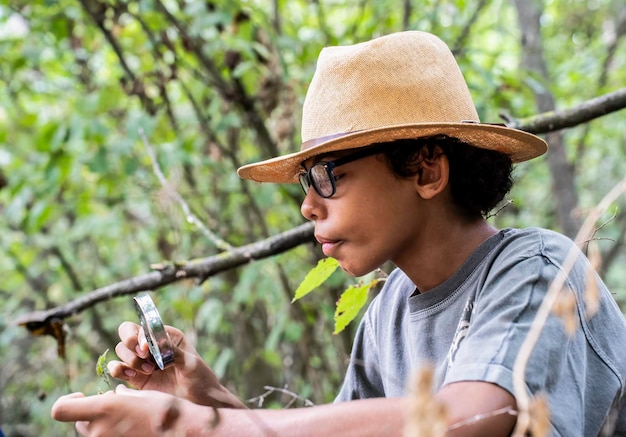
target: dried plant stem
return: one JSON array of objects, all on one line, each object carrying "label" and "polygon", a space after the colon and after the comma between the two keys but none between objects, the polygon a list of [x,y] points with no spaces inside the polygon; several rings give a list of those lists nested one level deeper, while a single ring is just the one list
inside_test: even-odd
[{"label": "dried plant stem", "polygon": [[283,407],[286,409],[290,408],[297,400],[302,401],[305,407],[310,407],[315,405],[312,401],[297,394],[285,388],[281,388],[269,386],[264,386],[265,392],[262,394],[253,398],[247,400],[248,403],[252,403],[257,404],[257,409],[262,407],[267,397],[274,393],[280,393],[288,396],[292,399]]},{"label": "dried plant stem", "polygon": [[507,414],[515,417],[518,413],[516,410],[510,407],[505,407],[500,409],[495,410],[485,413],[476,415],[460,421],[453,424],[448,427],[447,431],[449,432],[457,429],[477,422],[482,420],[501,415]]},{"label": "dried plant stem", "polygon": [[231,250],[232,246],[227,242],[222,239],[216,234],[209,229],[192,213],[190,208],[186,201],[180,195],[168,182],[160,168],[153,149],[150,144],[143,130],[140,127],[139,133],[150,157],[152,164],[153,170],[160,182],[162,186],[167,192],[171,196],[179,203],[184,213],[187,222],[197,227],[218,249],[226,251]]},{"label": "dried plant stem", "polygon": [[[532,324],[518,355],[513,370],[513,385],[519,414],[513,437],[524,437],[529,429],[532,418],[529,412],[531,400],[526,390],[525,378],[526,368],[529,358],[540,336],[542,330],[564,286],[567,276],[573,267],[579,255],[574,247],[568,254],[562,268],[552,282]],[[594,227],[599,218],[622,193],[626,193],[626,177],[620,183],[615,186],[589,214],[578,233],[575,241],[587,240],[594,232]]]},{"label": "dried plant stem", "polygon": [[413,376],[409,386],[410,391],[408,401],[407,416],[404,424],[403,437],[442,437],[446,434],[447,424],[447,411],[444,404],[435,398],[433,390],[434,369],[430,366],[426,366],[419,369]]}]

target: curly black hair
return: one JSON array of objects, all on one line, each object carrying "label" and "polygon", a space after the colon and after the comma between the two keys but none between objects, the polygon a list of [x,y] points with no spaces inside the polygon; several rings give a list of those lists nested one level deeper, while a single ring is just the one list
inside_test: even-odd
[{"label": "curly black hair", "polygon": [[419,173],[421,166],[420,152],[424,147],[428,157],[434,157],[435,147],[439,146],[448,159],[450,167],[449,183],[452,196],[457,205],[470,217],[487,217],[491,210],[497,206],[510,190],[513,184],[512,172],[513,168],[511,159],[506,155],[492,150],[477,148],[456,138],[443,135],[438,135],[418,139],[398,140],[385,145],[383,153],[390,168],[400,177],[406,177]]}]

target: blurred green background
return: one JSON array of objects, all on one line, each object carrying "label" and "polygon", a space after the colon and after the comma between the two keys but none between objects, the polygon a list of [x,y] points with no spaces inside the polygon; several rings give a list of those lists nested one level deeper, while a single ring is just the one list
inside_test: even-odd
[{"label": "blurred green background", "polygon": [[[240,180],[234,171],[242,164],[299,149],[300,108],[320,50],[327,45],[350,44],[404,29],[431,31],[448,43],[458,57],[483,121],[490,122],[531,117],[547,111],[566,109],[626,86],[626,6],[622,0],[466,1],[334,0],[172,1],[148,0],[17,0],[0,3],[0,300],[0,425],[7,436],[74,436],[73,425],[55,423],[48,415],[55,398],[71,390],[92,394],[104,388],[94,369],[99,355],[117,343],[117,326],[124,320],[137,320],[129,296],[108,300],[66,319],[66,359],[60,359],[53,336],[34,336],[13,321],[26,313],[62,305],[91,291],[150,271],[152,264],[191,260],[220,253],[214,242],[187,220],[179,203],[159,183],[140,132],[146,136],[169,183],[207,228],[234,247],[254,242],[304,223],[298,207],[302,198],[299,186],[262,185]],[[356,281],[339,271],[320,290],[292,304],[293,291],[322,255],[316,245],[310,244],[214,276],[202,283],[187,279],[156,290],[153,296],[165,321],[185,331],[225,383],[246,400],[265,393],[264,385],[287,389],[318,404],[332,400],[341,382],[356,323],[338,335],[332,335],[335,304],[343,289]],[[626,174],[626,113],[622,110],[549,136],[551,153],[518,167],[510,204],[491,219],[496,226],[544,226],[573,236],[588,213]],[[601,272],[621,307],[626,309],[626,219],[623,196],[602,218],[596,233],[603,260]],[[277,394],[268,396],[265,407],[281,408],[290,400]]]}]

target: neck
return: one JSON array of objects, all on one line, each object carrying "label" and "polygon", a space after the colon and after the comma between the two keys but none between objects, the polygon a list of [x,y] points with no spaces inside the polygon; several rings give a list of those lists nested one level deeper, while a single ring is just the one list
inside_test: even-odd
[{"label": "neck", "polygon": [[443,227],[440,223],[422,231],[419,239],[405,255],[403,259],[399,259],[394,261],[397,266],[404,271],[422,293],[426,292],[441,284],[455,273],[472,253],[486,240],[499,231],[481,218],[467,222],[447,223]]}]

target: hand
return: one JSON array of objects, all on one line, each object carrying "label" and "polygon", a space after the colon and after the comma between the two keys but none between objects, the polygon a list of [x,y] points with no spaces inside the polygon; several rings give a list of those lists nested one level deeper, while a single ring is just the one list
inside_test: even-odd
[{"label": "hand", "polygon": [[135,387],[144,390],[155,390],[181,397],[197,404],[215,407],[236,408],[245,408],[244,404],[235,396],[222,386],[214,372],[201,358],[193,346],[187,342],[183,333],[179,330],[170,326],[165,327],[173,346],[174,352],[174,365],[162,371],[157,370],[153,362],[150,358],[149,348],[142,328],[137,324],[130,322],[123,322],[118,330],[121,341],[115,348],[116,353],[122,361],[111,361],[108,365],[108,370],[113,377],[127,381]]},{"label": "hand", "polygon": [[117,436],[147,437],[161,435],[198,435],[214,426],[215,418],[212,409],[199,406],[185,400],[166,394],[154,391],[140,391],[129,389],[120,384],[113,393],[113,390],[101,395],[86,397],[81,393],[75,393],[60,397],[52,406],[51,415],[53,419],[65,422],[76,422],[76,430],[85,437]]}]

